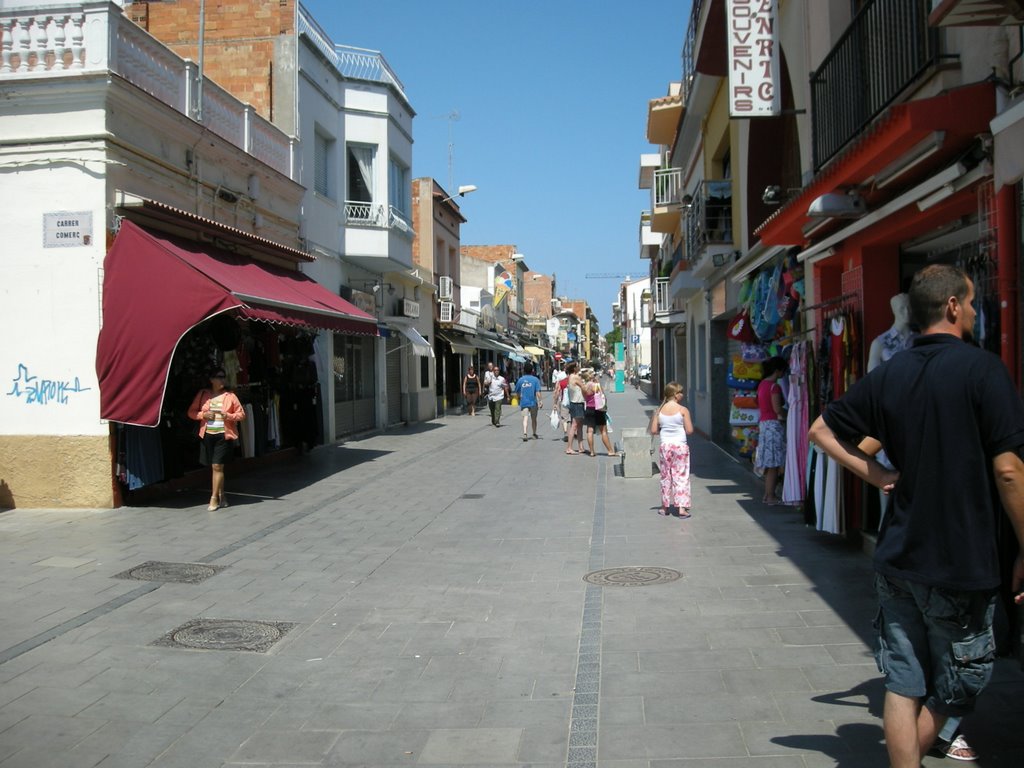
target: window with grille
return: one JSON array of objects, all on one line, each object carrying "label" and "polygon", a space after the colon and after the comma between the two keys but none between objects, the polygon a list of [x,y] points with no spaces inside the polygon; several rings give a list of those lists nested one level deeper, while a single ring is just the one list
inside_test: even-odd
[{"label": "window with grille", "polygon": [[318,130],[314,135],[313,190],[318,194],[333,200],[334,196],[333,185],[331,179],[331,168],[334,151],[334,140]]}]

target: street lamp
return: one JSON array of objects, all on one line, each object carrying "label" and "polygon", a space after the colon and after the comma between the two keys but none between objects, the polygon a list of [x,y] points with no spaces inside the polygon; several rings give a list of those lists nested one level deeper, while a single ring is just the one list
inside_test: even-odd
[{"label": "street lamp", "polygon": [[442,203],[452,200],[457,196],[459,197],[463,197],[467,194],[477,191],[478,187],[475,185],[469,184],[471,185],[459,185],[456,195],[451,195],[439,201]]}]

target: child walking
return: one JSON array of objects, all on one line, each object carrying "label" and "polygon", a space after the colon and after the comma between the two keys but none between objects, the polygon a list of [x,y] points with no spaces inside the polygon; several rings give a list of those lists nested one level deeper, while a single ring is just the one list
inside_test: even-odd
[{"label": "child walking", "polygon": [[663,402],[653,416],[650,425],[651,434],[660,436],[659,458],[661,499],[659,514],[665,516],[671,514],[673,507],[680,519],[690,518],[691,496],[690,467],[690,453],[687,438],[694,431],[689,410],[681,404],[684,397],[682,386],[674,381],[665,385]]}]

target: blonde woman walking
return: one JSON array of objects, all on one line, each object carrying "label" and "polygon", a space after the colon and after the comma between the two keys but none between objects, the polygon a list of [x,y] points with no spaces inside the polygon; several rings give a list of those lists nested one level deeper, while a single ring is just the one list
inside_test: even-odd
[{"label": "blonde woman walking", "polygon": [[690,463],[690,452],[687,438],[694,430],[689,410],[682,403],[684,396],[682,385],[673,381],[665,385],[663,402],[654,414],[650,424],[651,435],[660,435],[659,460],[661,496],[661,507],[658,513],[664,516],[671,515],[674,508],[676,515],[683,519],[690,518],[691,496]]}]

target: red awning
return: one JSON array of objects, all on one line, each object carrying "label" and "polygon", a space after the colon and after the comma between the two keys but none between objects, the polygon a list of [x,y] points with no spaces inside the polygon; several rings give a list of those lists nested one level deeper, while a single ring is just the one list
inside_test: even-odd
[{"label": "red awning", "polygon": [[[765,245],[802,245],[807,240],[802,228],[811,222],[807,212],[810,203],[825,193],[845,190],[859,186],[890,164],[898,160],[933,132],[944,131],[947,137],[941,149],[920,166],[919,174],[926,174],[929,168],[941,167],[967,147],[977,135],[987,133],[995,110],[995,88],[987,81],[951,90],[938,96],[901,103],[888,108],[861,136],[851,142],[843,152],[827,164],[798,195],[783,206],[754,231]],[[883,195],[874,195],[871,190],[864,190],[870,208],[878,204]]]},{"label": "red awning", "polygon": [[376,319],[299,272],[269,266],[196,242],[159,237],[128,221],[122,221],[120,230],[104,261],[102,324],[97,347],[97,370],[100,392],[100,415],[102,419],[146,426],[158,425],[171,361],[178,343],[188,330],[219,313],[234,311],[248,319],[362,335],[378,335]]}]

